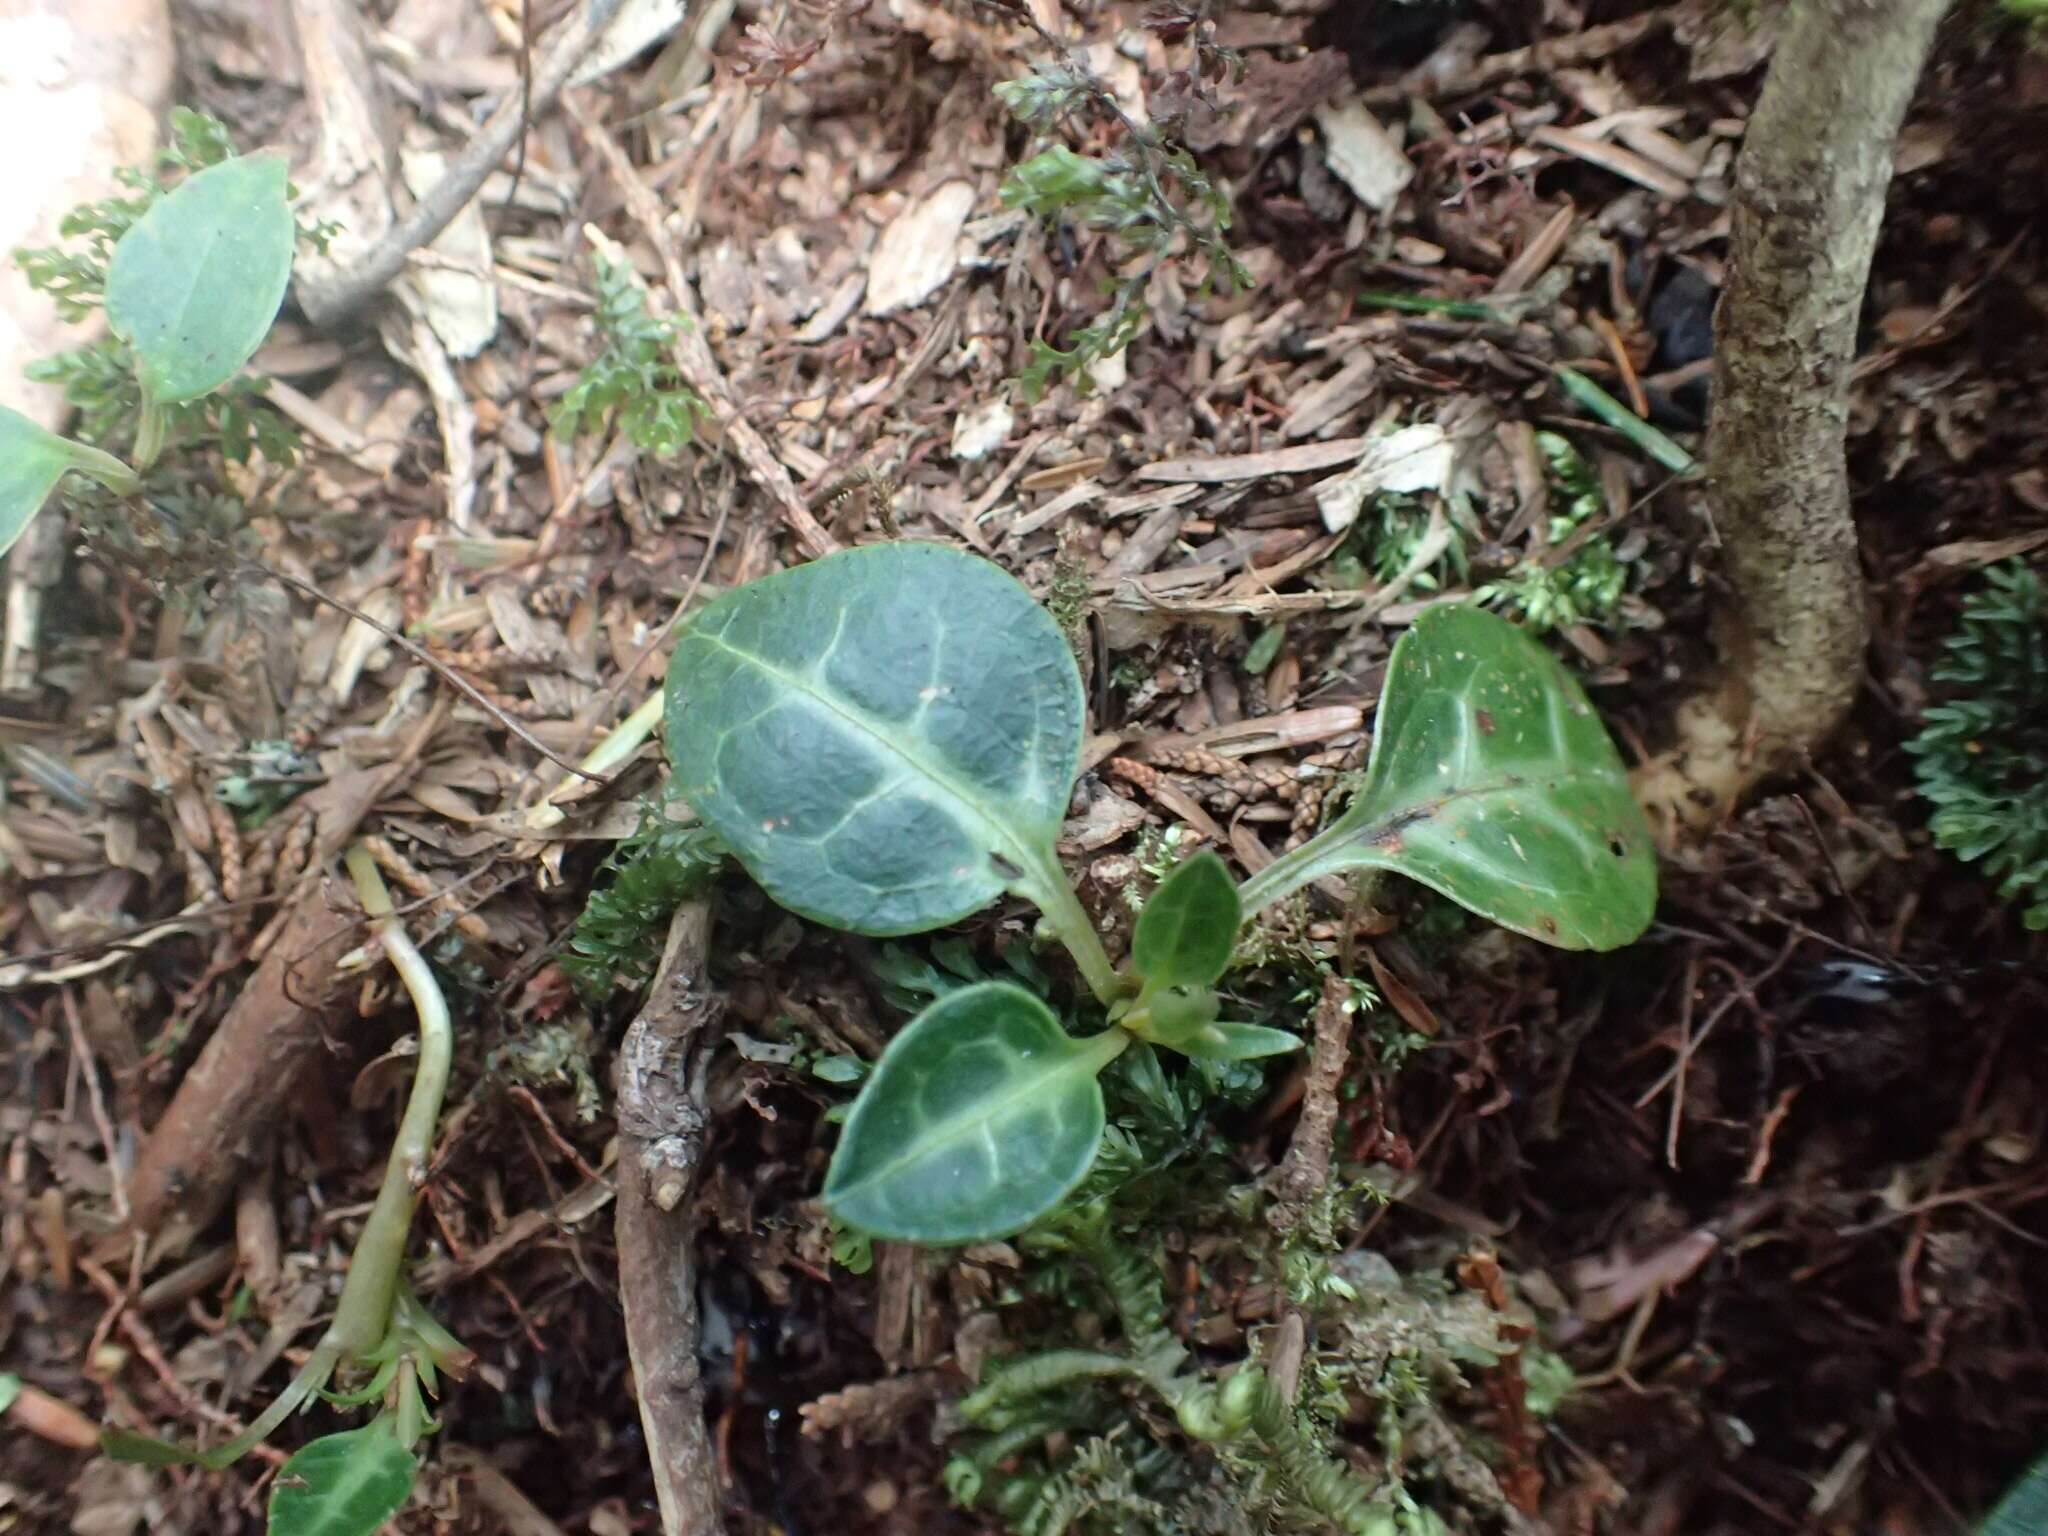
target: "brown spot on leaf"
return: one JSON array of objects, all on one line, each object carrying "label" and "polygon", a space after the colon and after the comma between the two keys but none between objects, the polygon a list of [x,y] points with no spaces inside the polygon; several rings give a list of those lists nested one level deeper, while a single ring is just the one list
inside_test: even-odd
[{"label": "brown spot on leaf", "polygon": [[1482,708],[1476,711],[1476,722],[1482,734],[1491,736],[1496,731],[1496,723],[1494,717],[1489,710]]},{"label": "brown spot on leaf", "polygon": [[1559,924],[1554,917],[1546,915],[1542,920],[1542,926],[1545,932],[1553,937],[1557,936],[1559,932]]}]

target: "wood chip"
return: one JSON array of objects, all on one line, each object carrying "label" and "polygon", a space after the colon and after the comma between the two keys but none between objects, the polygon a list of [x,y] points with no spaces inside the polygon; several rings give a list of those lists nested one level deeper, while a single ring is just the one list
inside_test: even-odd
[{"label": "wood chip", "polygon": [[1223,456],[1187,457],[1158,461],[1140,468],[1134,477],[1140,480],[1208,484],[1222,484],[1284,474],[1301,473],[1333,468],[1354,462],[1367,445],[1366,437],[1352,437],[1257,453]]},{"label": "wood chip", "polygon": [[971,183],[953,179],[905,207],[884,230],[870,259],[864,311],[880,316],[923,303],[945,284],[957,267],[960,235],[976,198]]},{"label": "wood chip", "polygon": [[1691,193],[1690,183],[1660,168],[1639,154],[1574,130],[1546,126],[1537,128],[1529,137],[1530,145],[1559,151],[1634,182],[1668,199],[1681,201]]},{"label": "wood chip", "polygon": [[1359,405],[1371,392],[1377,365],[1372,354],[1361,352],[1345,363],[1336,374],[1296,394],[1281,428],[1281,436],[1291,440],[1310,436]]}]

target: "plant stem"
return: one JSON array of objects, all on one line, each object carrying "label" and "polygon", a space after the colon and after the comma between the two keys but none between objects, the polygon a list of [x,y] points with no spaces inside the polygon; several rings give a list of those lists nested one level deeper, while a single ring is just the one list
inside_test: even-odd
[{"label": "plant stem", "polygon": [[161,452],[165,441],[167,422],[164,408],[145,393],[142,398],[136,438],[131,450],[137,469],[146,470],[153,464]]},{"label": "plant stem", "polygon": [[1018,890],[1039,905],[1046,926],[1070,953],[1094,996],[1106,1006],[1126,990],[1126,978],[1119,975],[1058,861],[1057,855],[1047,848],[1040,865]]},{"label": "plant stem", "polygon": [[1304,886],[1324,877],[1356,870],[1364,863],[1361,850],[1355,846],[1360,828],[1344,816],[1309,841],[1278,858],[1247,880],[1239,889],[1240,902],[1247,916],[1279,901]]},{"label": "plant stem", "polygon": [[115,495],[124,497],[135,494],[141,487],[139,474],[120,459],[95,447],[73,440],[65,439],[65,447],[72,469],[85,474],[98,481]]},{"label": "plant stem", "polygon": [[[579,770],[587,778],[602,778],[627,760],[661,725],[665,707],[665,689],[658,686],[652,694],[606,734],[583,760]],[[562,785],[551,791],[548,797],[528,810],[526,824],[534,830],[545,830],[563,821],[566,815],[553,801],[567,786]]]},{"label": "plant stem", "polygon": [[388,1330],[399,1291],[406,1243],[449,1074],[453,1037],[445,999],[429,966],[393,914],[388,892],[368,852],[360,845],[350,848],[345,861],[380,941],[413,1000],[419,1023],[418,1066],[378,1195],[356,1245],[330,1334],[347,1355],[363,1355],[379,1346]]}]

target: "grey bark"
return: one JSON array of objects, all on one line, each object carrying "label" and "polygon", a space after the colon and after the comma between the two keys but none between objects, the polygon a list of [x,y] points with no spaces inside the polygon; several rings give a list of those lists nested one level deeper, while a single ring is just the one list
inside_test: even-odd
[{"label": "grey bark", "polygon": [[1947,0],[1794,0],[1744,141],[1732,210],[1730,278],[1717,318],[1713,409],[1706,450],[1714,517],[1737,600],[1727,641],[1731,689],[1723,714],[1755,735],[1765,767],[1796,760],[1842,722],[1858,689],[1868,625],[1843,451],[1857,322],[1892,173],[1895,140]]},{"label": "grey bark", "polygon": [[706,1427],[697,1349],[699,1330],[690,1196],[695,1187],[707,1124],[704,1073],[692,1066],[706,1052],[723,1005],[704,977],[710,925],[709,902],[696,899],[678,910],[646,1002],[625,1035],[618,1061],[617,1110],[620,1135],[615,1229],[629,1353],[665,1536],[723,1536],[715,1457]]}]

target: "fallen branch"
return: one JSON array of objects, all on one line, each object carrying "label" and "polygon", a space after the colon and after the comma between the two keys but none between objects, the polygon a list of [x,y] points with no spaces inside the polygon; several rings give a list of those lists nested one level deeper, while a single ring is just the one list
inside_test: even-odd
[{"label": "fallen branch", "polygon": [[1360,98],[1367,106],[1398,106],[1412,97],[1434,100],[1475,93],[1524,74],[1546,74],[1561,68],[1599,61],[1668,29],[1678,17],[1674,7],[1649,11],[1611,23],[1594,26],[1577,33],[1482,57],[1453,77],[1434,78],[1423,68],[1397,81],[1361,91]]},{"label": "fallen branch", "polygon": [[562,105],[587,142],[598,152],[623,194],[628,209],[642,227],[660,258],[670,299],[683,323],[675,328],[672,350],[678,373],[705,402],[735,454],[757,484],[775,500],[784,521],[808,557],[816,558],[839,549],[839,542],[818,522],[785,466],[775,457],[764,438],[741,414],[719,366],[709,350],[691,299],[691,290],[674,243],[667,231],[663,207],[613,138],[577,99],[565,96]]},{"label": "fallen branch", "polygon": [[310,884],[287,913],[282,933],[215,1031],[146,1142],[128,1181],[130,1226],[158,1238],[160,1251],[178,1251],[221,1212],[255,1147],[261,1143],[295,1089],[303,1067],[321,1050],[324,1024],[334,992],[334,965],[347,946],[361,915],[331,880]]},{"label": "fallen branch", "polygon": [[1301,1221],[1310,1203],[1328,1184],[1332,1161],[1332,1143],[1338,1111],[1338,1091],[1348,1059],[1348,1046],[1355,1006],[1348,978],[1333,974],[1326,979],[1315,1017],[1315,1035],[1298,1122],[1276,1177],[1277,1199],[1268,1217],[1275,1229],[1285,1233]]},{"label": "fallen branch", "polygon": [[321,327],[332,327],[381,292],[402,271],[410,253],[435,239],[471,199],[518,139],[532,113],[546,112],[621,8],[625,0],[587,0],[555,34],[530,76],[530,102],[525,91],[510,91],[429,193],[382,235],[354,266],[326,277],[300,281],[297,297],[308,318]]},{"label": "fallen branch", "polygon": [[697,1355],[698,1322],[690,1195],[695,1185],[706,1132],[705,1082],[693,1065],[723,1009],[704,977],[710,927],[709,902],[687,901],[672,921],[664,953],[644,1004],[622,1041],[617,1070],[618,1155],[616,1230],[621,1295],[640,1416],[653,1468],[664,1536],[723,1536],[715,1453],[705,1426],[703,1387]]}]

